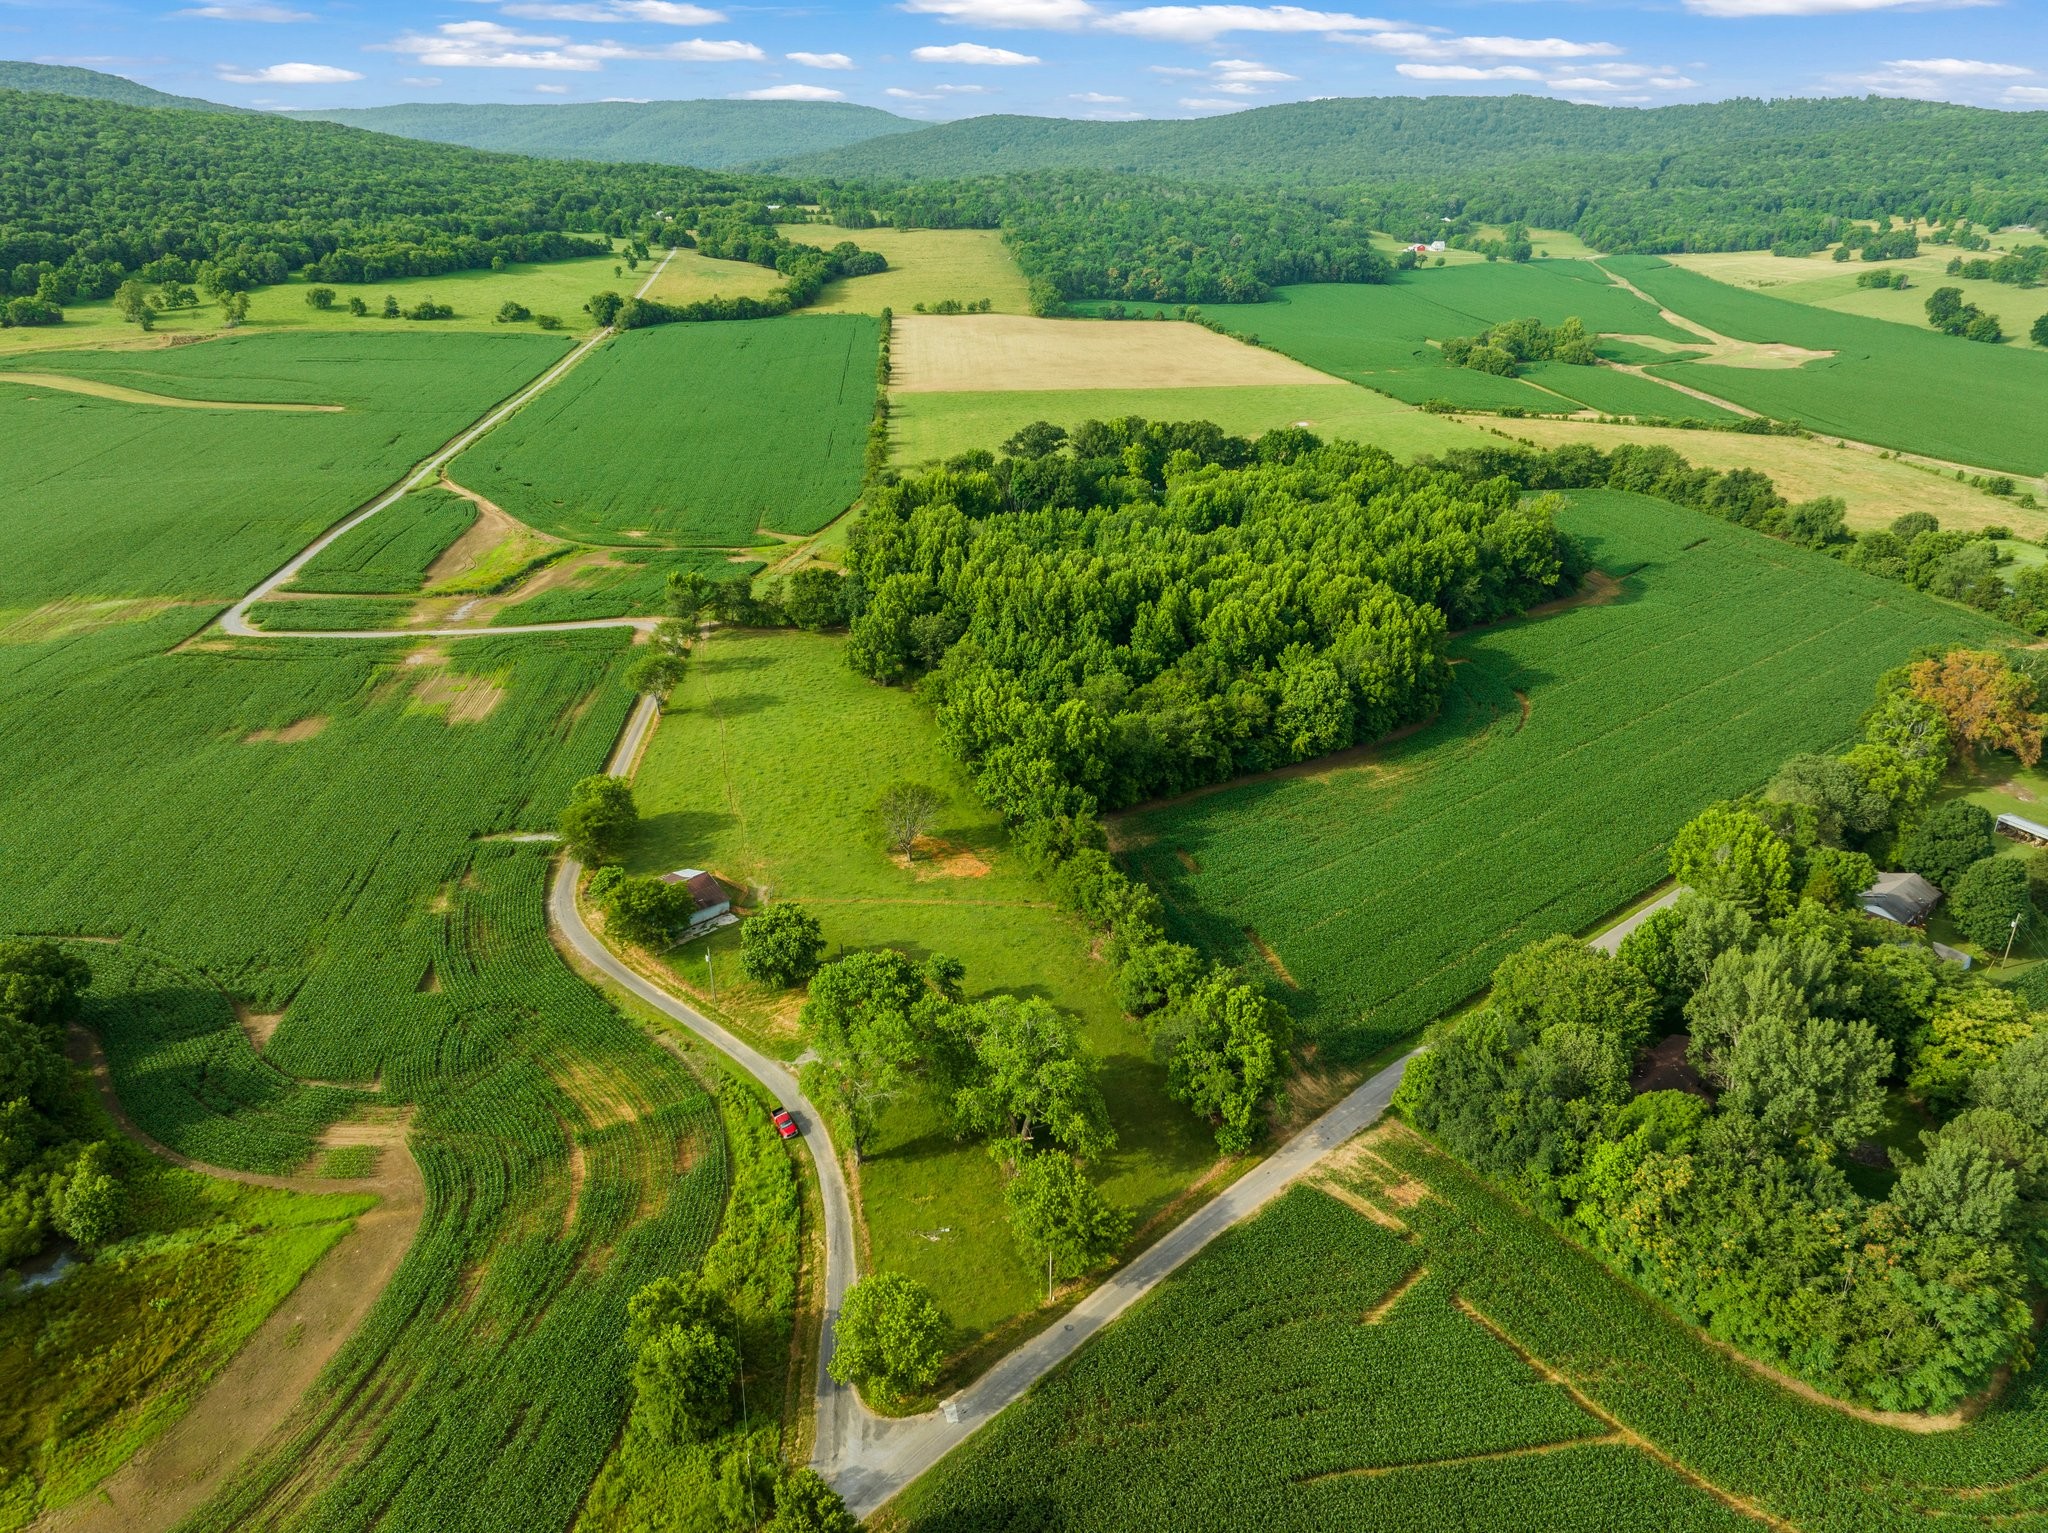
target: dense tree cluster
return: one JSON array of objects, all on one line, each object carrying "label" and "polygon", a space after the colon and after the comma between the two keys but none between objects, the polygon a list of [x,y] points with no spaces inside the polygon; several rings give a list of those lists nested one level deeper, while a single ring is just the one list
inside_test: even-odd
[{"label": "dense tree cluster", "polygon": [[2048,244],[2033,244],[1994,258],[1966,259],[1957,256],[1948,263],[1946,270],[1949,275],[2026,287],[2037,285],[2048,278]]},{"label": "dense tree cluster", "polygon": [[[1562,936],[1514,954],[1500,966],[1487,1007],[1455,1028],[1411,1068],[1398,1102],[1425,1129],[1477,1168],[1511,1182],[1539,1209],[1643,1287],[1752,1355],[1856,1402],[1888,1409],[1943,1411],[1986,1385],[2000,1365],[2026,1356],[2032,1297],[2048,1272],[2048,1029],[2038,1033],[2026,1002],[1855,911],[1875,850],[1947,874],[1959,860],[1970,870],[1958,888],[2016,882],[2025,902],[2025,870],[2015,858],[1987,860],[1990,827],[1952,809],[1925,813],[1956,736],[1919,668],[1886,678],[1864,738],[1842,757],[1794,757],[1758,800],[1712,806],[1673,840],[1671,873],[1693,892],[1650,918],[1610,957]],[[1887,1082],[1918,1102],[1932,1123],[1915,1154],[1893,1153],[1898,1174],[1884,1196],[1856,1191],[1844,1160],[1863,1159],[1885,1124]],[[1698,1090],[1635,1090],[1630,1085],[1638,1054],[1652,1038],[1683,1032]],[[1984,907],[2004,911],[2016,893],[1985,888]]]},{"label": "dense tree cluster", "polygon": [[38,1254],[54,1232],[88,1246],[104,1242],[118,1231],[124,1204],[108,1145],[94,1140],[76,1096],[63,1033],[91,976],[84,962],[55,943],[44,941],[0,941],[0,1269]]},{"label": "dense tree cluster", "polygon": [[1450,338],[1442,342],[1443,359],[1449,364],[1508,378],[1516,375],[1521,364],[1536,361],[1555,361],[1571,365],[1592,366],[1599,362],[1593,346],[1598,337],[1588,334],[1581,319],[1573,316],[1552,329],[1533,317],[1498,323],[1475,336]]},{"label": "dense tree cluster", "polygon": [[1997,545],[1998,527],[1967,532],[1944,530],[1930,513],[1913,512],[1895,519],[1889,528],[1864,530],[1840,550],[1845,562],[1865,572],[1980,608],[2032,633],[2048,633],[2048,571],[2036,566],[2019,566]]},{"label": "dense tree cluster", "polygon": [[975,772],[984,799],[1016,818],[1043,818],[1111,808],[1327,753],[1430,715],[1445,683],[1445,633],[1522,610],[1576,579],[1575,553],[1554,527],[1548,505],[1524,505],[1506,482],[1482,485],[1353,444],[1324,445],[1304,430],[1272,431],[1254,445],[1202,422],[1171,425],[1129,420],[1022,431],[1003,460],[982,453],[876,491],[849,551],[853,667],[878,681],[922,678],[948,744]]},{"label": "dense tree cluster", "polygon": [[1960,288],[1943,286],[1930,294],[1924,305],[1929,323],[1945,333],[1974,341],[1997,343],[2005,338],[1998,318],[1964,299]]}]

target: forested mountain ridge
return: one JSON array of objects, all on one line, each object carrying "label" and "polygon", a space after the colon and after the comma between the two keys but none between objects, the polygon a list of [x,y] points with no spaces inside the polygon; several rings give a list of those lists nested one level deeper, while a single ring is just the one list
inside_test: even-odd
[{"label": "forested mountain ridge", "polygon": [[657,163],[719,169],[831,151],[878,137],[911,131],[920,125],[880,109],[847,103],[701,100],[545,104],[410,103],[368,108],[297,111],[285,114],[301,120],[327,121],[409,138],[540,157]]},{"label": "forested mountain ridge", "polygon": [[798,201],[801,189],[786,181],[662,166],[558,162],[424,143],[331,124],[296,122],[263,114],[177,114],[55,95],[0,91],[0,293],[33,294],[50,278],[51,302],[108,296],[126,272],[144,271],[149,280],[220,281],[222,292],[273,283],[310,262],[343,251],[385,275],[416,275],[572,254],[563,236],[639,233],[669,216],[745,201]]},{"label": "forested mountain ridge", "polygon": [[165,93],[118,75],[71,66],[46,65],[24,61],[0,60],[0,90],[56,94],[85,99],[110,101],[129,106],[225,113],[243,113],[244,109],[192,97]]},{"label": "forested mountain ridge", "polygon": [[1759,248],[1779,239],[1819,237],[1830,219],[1959,215],[1993,227],[2048,218],[2048,112],[2013,113],[1887,98],[1748,100],[1642,110],[1585,106],[1535,97],[1446,96],[1423,98],[1352,98],[1279,105],[1208,119],[1107,123],[997,116],[967,119],[817,155],[763,163],[794,174],[927,181],[1058,171],[1148,172],[1190,182],[1241,182],[1315,189],[1373,225],[1405,238],[1446,214],[1575,230],[1596,246],[1616,250]]}]

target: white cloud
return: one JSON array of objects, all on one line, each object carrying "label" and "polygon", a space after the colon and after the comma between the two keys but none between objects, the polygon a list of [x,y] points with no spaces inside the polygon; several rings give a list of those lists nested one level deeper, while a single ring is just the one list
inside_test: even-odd
[{"label": "white cloud", "polygon": [[1648,86],[1665,90],[1677,90],[1697,87],[1699,82],[1682,74],[1652,75],[1645,82]]},{"label": "white cloud", "polygon": [[1244,102],[1225,99],[1194,98],[1181,98],[1178,105],[1193,110],[1240,110],[1246,105]]},{"label": "white cloud", "polygon": [[565,95],[569,93],[569,87],[565,85],[542,83],[532,86],[534,92],[553,95]]},{"label": "white cloud", "polygon": [[1112,122],[1142,120],[1145,114],[1137,111],[1118,111],[1096,110],[1080,114],[1082,120]]},{"label": "white cloud", "polygon": [[847,70],[855,67],[853,59],[844,53],[823,53],[799,51],[787,53],[785,57],[791,61],[810,68],[830,70]]},{"label": "white cloud", "polygon": [[174,16],[201,18],[237,22],[272,23],[291,23],[315,20],[311,13],[294,10],[277,4],[257,3],[226,3],[202,5],[174,12]]},{"label": "white cloud", "polygon": [[789,101],[818,102],[844,100],[844,93],[838,90],[808,84],[790,83],[739,93],[734,99],[761,101]]},{"label": "white cloud", "polygon": [[1396,66],[1396,73],[1408,78],[1427,81],[1469,81],[1510,80],[1536,82],[1544,78],[1537,71],[1521,66],[1508,65],[1483,68],[1470,65],[1402,62]]},{"label": "white cloud", "polygon": [[975,43],[963,43],[951,45],[917,47],[911,56],[919,62],[1008,67],[1040,64],[1043,60],[1035,56]]},{"label": "white cloud", "polygon": [[1845,15],[1880,11],[1961,8],[1994,4],[1997,0],[1684,0],[1686,9],[1696,14],[1725,18]]},{"label": "white cloud", "polygon": [[1528,39],[1509,37],[1483,37],[1465,36],[1451,41],[1449,45],[1464,53],[1484,56],[1529,59],[1568,59],[1615,56],[1624,52],[1619,46],[1606,42],[1580,43],[1558,38]]},{"label": "white cloud", "polygon": [[2015,65],[1984,61],[1951,58],[1886,60],[1885,67],[1902,73],[1950,78],[1973,77],[2023,77],[2034,73],[2030,69]]},{"label": "white cloud", "polygon": [[900,9],[915,14],[935,15],[950,23],[977,25],[995,28],[1034,28],[1067,29],[1097,19],[1100,13],[1088,0],[905,0]]},{"label": "white cloud", "polygon": [[594,72],[608,60],[666,60],[692,62],[761,62],[767,55],[754,44],[732,40],[693,39],[650,48],[631,47],[608,41],[587,44],[570,42],[559,36],[522,33],[489,21],[444,23],[433,36],[408,32],[388,43],[371,45],[376,50],[410,55],[426,66],[440,68],[502,68]]},{"label": "white cloud", "polygon": [[1218,79],[1239,83],[1274,83],[1296,81],[1298,77],[1270,68],[1256,61],[1244,60],[1222,60],[1212,66]]},{"label": "white cloud", "polygon": [[1102,105],[1123,104],[1129,102],[1127,97],[1096,92],[1082,92],[1071,95],[1069,99],[1084,103]]},{"label": "white cloud", "polygon": [[942,84],[934,87],[935,92],[941,95],[974,95],[995,94],[995,88],[986,85],[975,84]]},{"label": "white cloud", "polygon": [[1549,79],[1545,82],[1553,89],[1585,91],[1612,91],[1621,88],[1611,81],[1593,76],[1572,76]]},{"label": "white cloud", "polygon": [[1099,24],[1106,30],[1130,35],[1192,43],[1205,43],[1231,32],[1289,33],[1384,32],[1394,29],[1395,24],[1345,13],[1320,11],[1291,6],[1259,6],[1236,4],[1150,6],[1101,17]]},{"label": "white cloud", "polygon": [[692,4],[677,3],[673,0],[601,0],[597,3],[542,3],[538,0],[518,0],[502,7],[504,14],[522,19],[596,23],[620,21],[634,21],[671,25],[703,25],[727,20],[725,13]]},{"label": "white cloud", "polygon": [[922,92],[900,87],[890,87],[885,89],[884,94],[892,98],[902,100],[929,101],[943,99],[934,93]]},{"label": "white cloud", "polygon": [[240,71],[224,65],[217,72],[223,81],[241,84],[330,84],[358,81],[364,78],[361,73],[334,66],[299,62],[286,62],[251,71]]},{"label": "white cloud", "polygon": [[2005,98],[2012,101],[2024,103],[2041,103],[2048,104],[2048,87],[2028,86],[2009,86],[2004,93]]},{"label": "white cloud", "polygon": [[402,78],[400,83],[410,86],[422,88],[439,87],[443,82],[441,78],[432,76],[422,77],[407,76]]}]

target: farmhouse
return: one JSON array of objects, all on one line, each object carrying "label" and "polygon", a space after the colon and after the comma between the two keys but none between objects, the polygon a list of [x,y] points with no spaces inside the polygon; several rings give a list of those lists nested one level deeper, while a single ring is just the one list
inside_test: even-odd
[{"label": "farmhouse", "polygon": [[1923,877],[1910,872],[1880,872],[1875,882],[1861,894],[1862,907],[1867,914],[1906,926],[1920,926],[1942,897],[1942,892]]},{"label": "farmhouse", "polygon": [[1998,833],[2018,841],[2040,845],[2048,845],[2048,827],[2018,815],[2004,812],[1998,816],[1995,829]]},{"label": "farmhouse", "polygon": [[688,930],[693,934],[731,920],[731,900],[719,881],[705,870],[685,868],[660,875],[663,883],[685,885],[692,897],[693,907]]}]

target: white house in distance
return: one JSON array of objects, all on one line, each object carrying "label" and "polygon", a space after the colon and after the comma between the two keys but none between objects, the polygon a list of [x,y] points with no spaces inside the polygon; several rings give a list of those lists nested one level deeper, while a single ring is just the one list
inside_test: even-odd
[{"label": "white house in distance", "polygon": [[661,882],[686,886],[694,904],[686,937],[695,936],[732,922],[737,918],[732,915],[730,897],[717,879],[704,870],[685,868],[661,875]]}]

